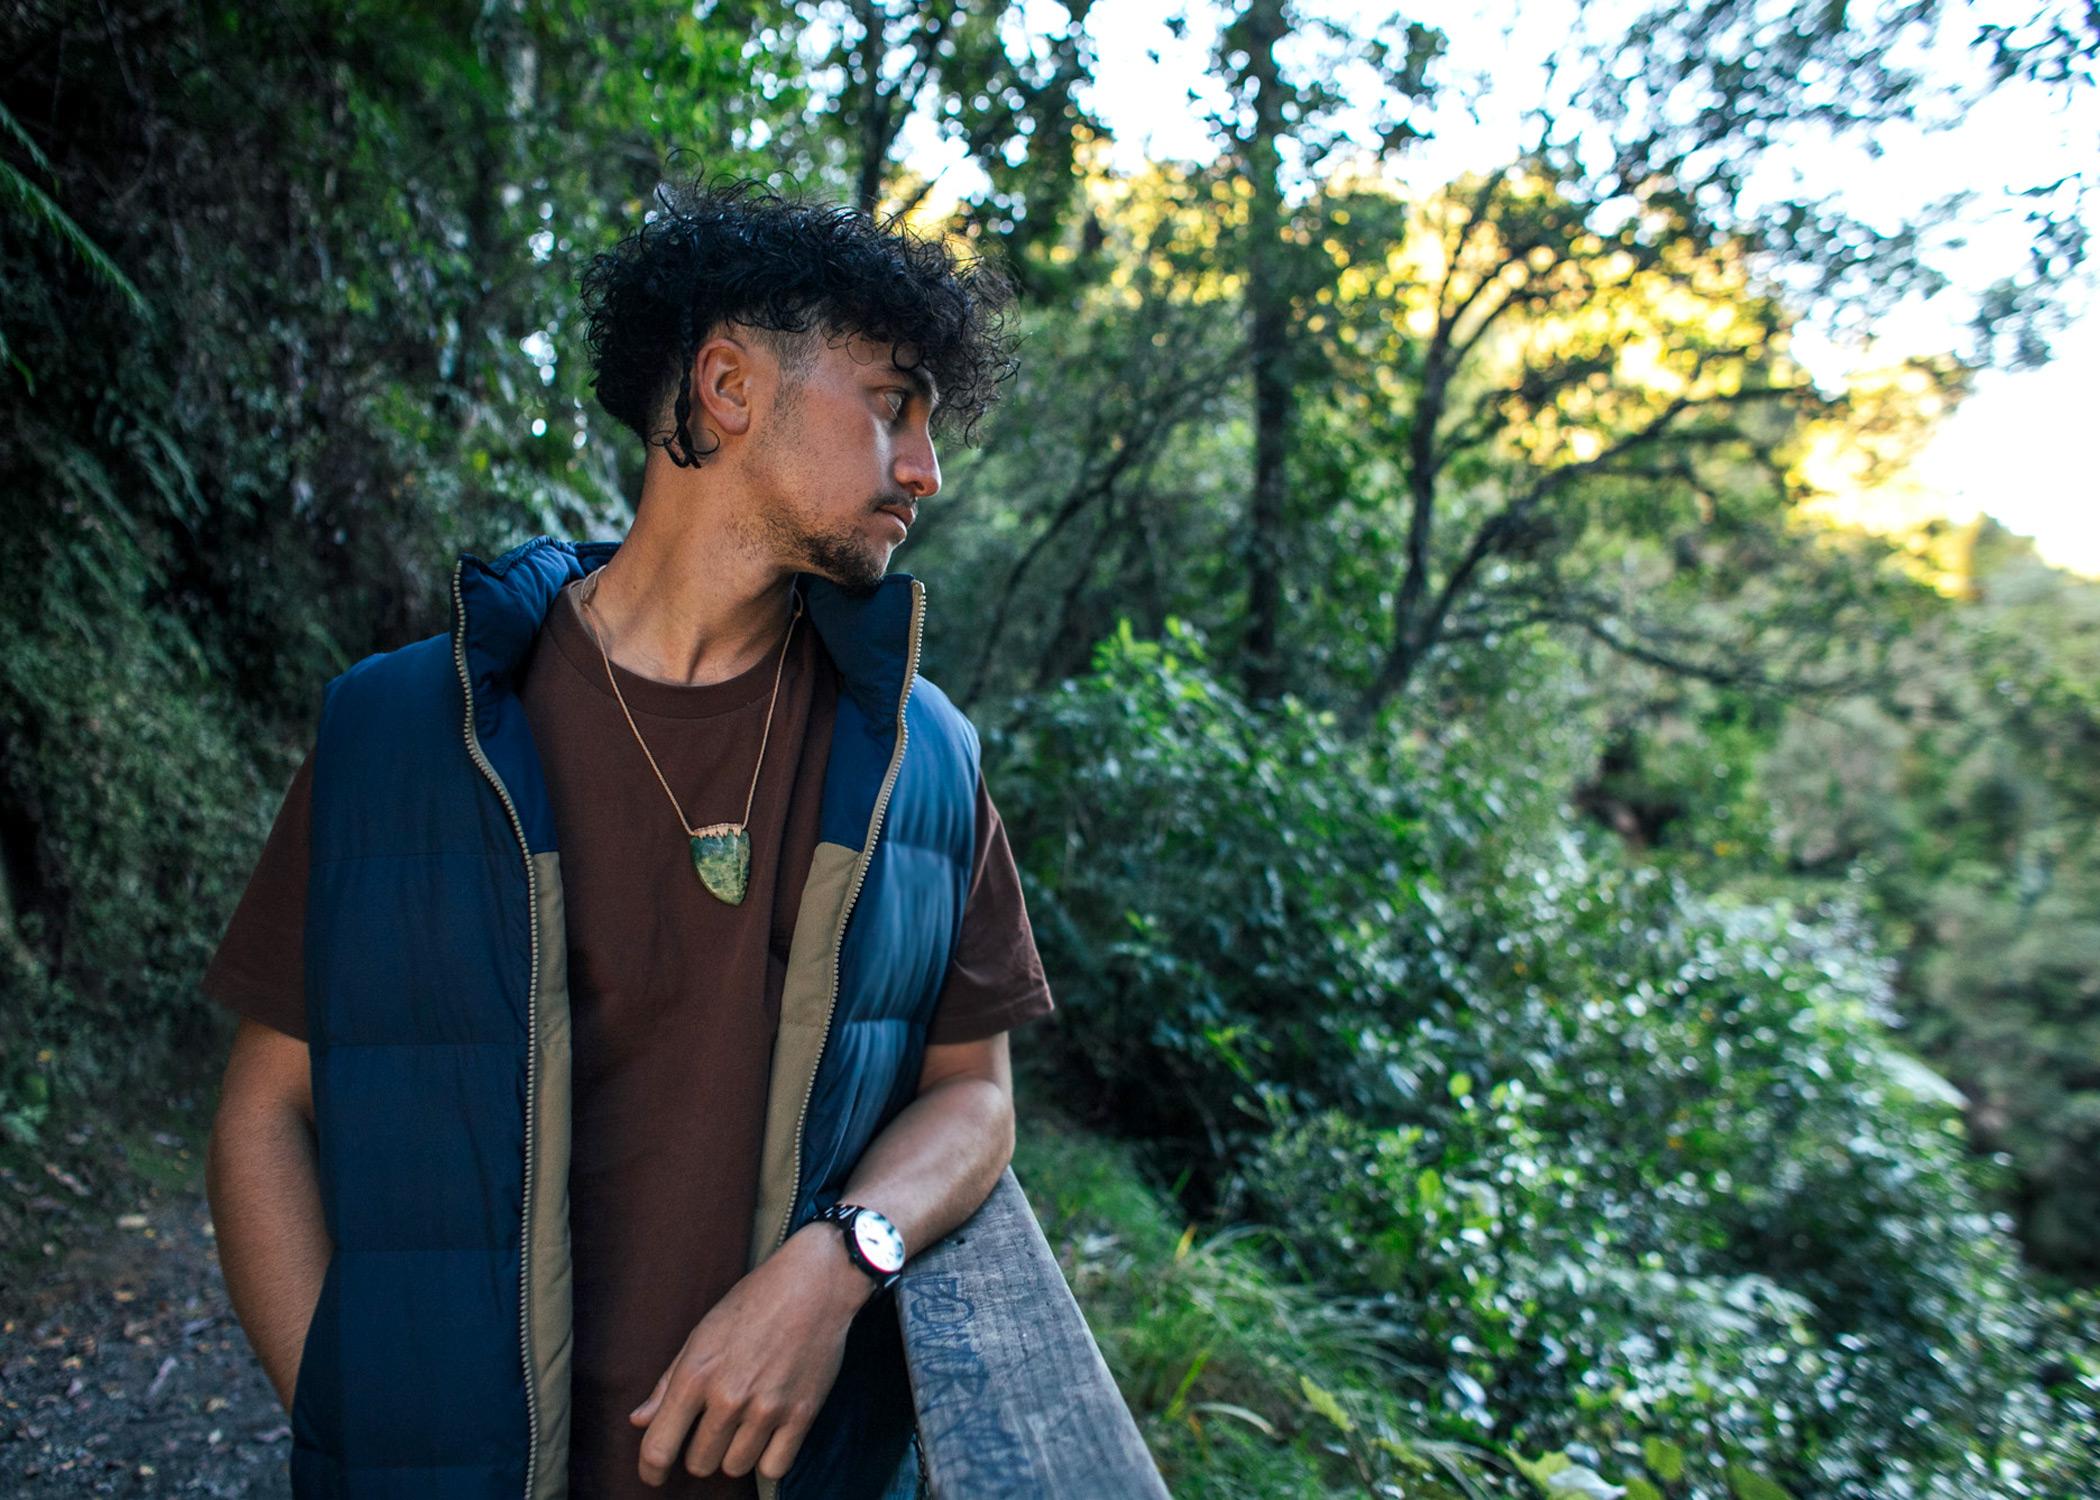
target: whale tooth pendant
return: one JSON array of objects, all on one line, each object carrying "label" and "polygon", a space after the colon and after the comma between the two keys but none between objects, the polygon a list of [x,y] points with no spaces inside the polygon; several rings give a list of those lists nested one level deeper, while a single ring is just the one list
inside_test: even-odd
[{"label": "whale tooth pendant", "polygon": [[692,835],[690,841],[691,856],[696,873],[707,889],[718,898],[731,905],[740,905],[747,891],[751,846],[748,832],[742,827],[726,825]]}]

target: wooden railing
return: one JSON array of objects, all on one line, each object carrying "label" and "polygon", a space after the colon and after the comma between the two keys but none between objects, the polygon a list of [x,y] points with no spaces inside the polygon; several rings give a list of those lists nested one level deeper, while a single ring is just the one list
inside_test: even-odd
[{"label": "wooden railing", "polygon": [[992,1500],[1001,1496],[1036,1500],[1169,1500],[1167,1491],[1010,1166],[974,1216],[910,1262],[894,1290],[926,1471],[934,1500]]}]

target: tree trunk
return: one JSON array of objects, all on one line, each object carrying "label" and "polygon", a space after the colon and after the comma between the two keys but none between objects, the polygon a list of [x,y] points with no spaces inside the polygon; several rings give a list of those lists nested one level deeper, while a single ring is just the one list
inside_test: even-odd
[{"label": "tree trunk", "polygon": [[1255,85],[1254,124],[1243,155],[1251,188],[1247,266],[1250,365],[1253,379],[1254,461],[1243,556],[1247,580],[1247,629],[1243,644],[1243,686],[1250,703],[1274,700],[1285,684],[1280,637],[1285,514],[1285,465],[1293,406],[1287,367],[1288,295],[1277,272],[1281,256],[1282,194],[1278,140],[1283,131],[1283,90],[1273,48],[1286,29],[1282,0],[1252,0],[1245,16],[1248,59],[1244,74]]}]

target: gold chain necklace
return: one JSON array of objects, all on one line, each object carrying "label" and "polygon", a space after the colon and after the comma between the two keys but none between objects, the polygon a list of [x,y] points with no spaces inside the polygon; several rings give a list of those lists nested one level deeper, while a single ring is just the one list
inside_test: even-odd
[{"label": "gold chain necklace", "polygon": [[751,852],[748,823],[763,762],[788,644],[803,608],[799,591],[794,591],[794,609],[782,645],[764,730],[742,821],[734,823],[718,823],[696,828],[689,825],[678,801],[634,721],[615,678],[602,631],[591,621],[595,613],[591,603],[603,569],[592,573],[579,586],[577,599],[586,628],[599,646],[609,684],[634,735],[689,838],[691,859],[698,877],[709,892],[730,905],[740,905],[747,891]]}]

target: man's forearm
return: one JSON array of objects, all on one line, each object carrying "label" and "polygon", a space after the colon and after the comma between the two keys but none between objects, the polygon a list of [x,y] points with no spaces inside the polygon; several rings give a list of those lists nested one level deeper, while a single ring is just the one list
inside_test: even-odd
[{"label": "man's forearm", "polygon": [[[898,1228],[909,1256],[920,1253],[967,1219],[982,1205],[1013,1155],[1015,1122],[1006,1093],[985,1078],[950,1078],[923,1091],[869,1144],[843,1190],[842,1200],[878,1210]],[[872,1290],[874,1283],[850,1263],[835,1225],[812,1223],[797,1231],[790,1241],[809,1235],[836,1247],[819,1262],[831,1266],[836,1279]]]},{"label": "man's forearm", "polygon": [[917,1096],[869,1145],[846,1184],[843,1200],[876,1208],[898,1228],[909,1255],[922,1251],[970,1216],[985,1200],[1013,1155],[1015,1120],[1006,1095],[994,1083],[975,1077],[947,1079]]},{"label": "man's forearm", "polygon": [[207,1190],[220,1262],[233,1308],[281,1403],[289,1412],[303,1346],[331,1253],[319,1191],[314,1137],[309,1123],[295,1111],[240,1111],[215,1121],[207,1158]]}]

